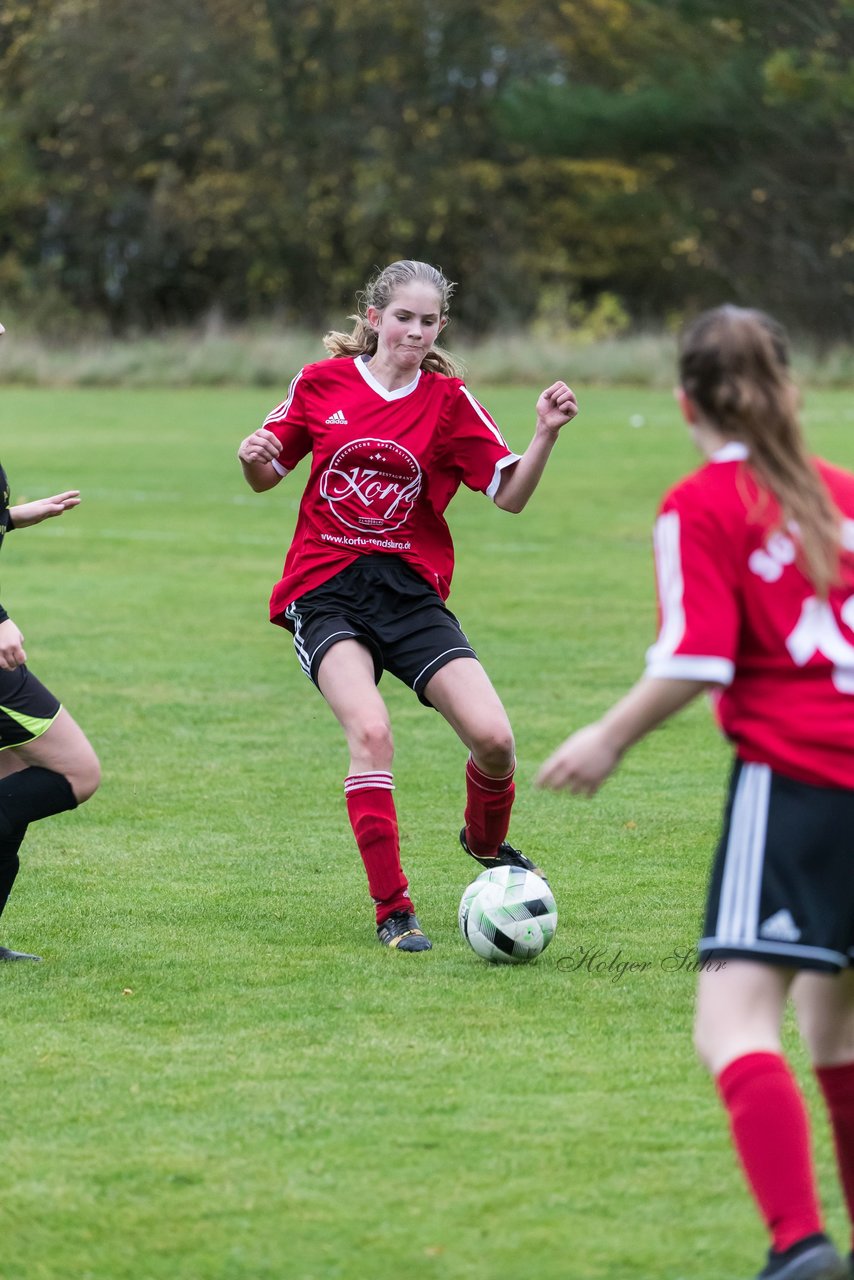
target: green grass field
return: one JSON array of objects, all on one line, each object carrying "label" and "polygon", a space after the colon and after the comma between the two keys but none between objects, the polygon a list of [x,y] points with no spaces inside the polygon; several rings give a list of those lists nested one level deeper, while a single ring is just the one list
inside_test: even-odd
[{"label": "green grass field", "polygon": [[[405,863],[433,952],[409,957],[380,948],[343,802],[346,753],[337,726],[264,611],[296,515],[300,474],[265,496],[244,487],[234,451],[275,400],[267,391],[2,391],[0,441],[16,501],[79,485],[85,504],[59,521],[10,535],[0,565],[0,597],[25,634],[31,664],[87,730],[103,761],[104,786],[87,807],[32,827],[18,884],[0,928],[0,941],[43,954],[44,964],[0,969],[0,1279],[11,1280],[493,1280],[738,1280],[756,1271],[767,1243],[742,1186],[711,1084],[691,1056],[692,956],[729,755],[698,704],[642,745],[594,802],[534,792],[534,769],[565,734],[602,710],[638,673],[655,625],[649,530],[660,492],[695,462],[669,394],[579,389],[583,412],[566,433],[531,508],[516,518],[465,492],[450,510],[459,563],[452,602],[506,703],[517,732],[520,788],[511,836],[548,869],[562,915],[556,940],[531,967],[488,967],[458,937],[456,905],[472,870],[458,849],[465,753],[444,723],[389,677],[383,683],[397,733],[396,784]],[[840,463],[854,464],[851,399],[828,391],[807,400],[812,443]],[[822,1188],[831,1228],[844,1246],[844,1220],[824,1118],[800,1051],[790,1042],[815,1115]],[[517,448],[528,443],[536,390],[478,389]]]}]

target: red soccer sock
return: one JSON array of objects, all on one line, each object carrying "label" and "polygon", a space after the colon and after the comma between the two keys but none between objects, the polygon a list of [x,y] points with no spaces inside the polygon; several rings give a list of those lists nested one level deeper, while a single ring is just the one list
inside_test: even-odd
[{"label": "red soccer sock", "polygon": [[506,776],[499,778],[491,777],[478,768],[470,756],[466,766],[467,802],[465,812],[466,840],[470,851],[478,856],[495,856],[499,846],[505,839],[509,828],[510,816],[515,794],[514,774],[515,766]]},{"label": "red soccer sock", "polygon": [[756,1052],[747,1054],[731,1062],[717,1077],[718,1089],[729,1115],[732,1137],[754,1198],[772,1235],[774,1249],[780,1253],[802,1239],[823,1230],[812,1163],[808,1120],[802,1095],[784,1058],[776,1053]]},{"label": "red soccer sock", "polygon": [[393,912],[401,910],[410,912],[414,909],[408,892],[408,883],[400,863],[398,826],[392,793],[393,789],[392,774],[386,771],[348,775],[344,785],[349,818],[367,875],[369,890],[375,904],[378,926]]},{"label": "red soccer sock", "polygon": [[[854,1062],[814,1068],[826,1102],[832,1126],[840,1177],[851,1222],[854,1224]],[[852,1237],[852,1249],[854,1249],[854,1237]]]}]

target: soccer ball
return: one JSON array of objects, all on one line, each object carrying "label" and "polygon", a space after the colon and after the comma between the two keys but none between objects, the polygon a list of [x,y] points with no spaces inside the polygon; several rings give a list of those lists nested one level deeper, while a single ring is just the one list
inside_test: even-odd
[{"label": "soccer ball", "polygon": [[500,963],[519,963],[537,958],[552,939],[557,927],[557,909],[554,897],[546,881],[530,871],[514,866],[501,866],[483,872],[464,891],[459,907],[458,920],[461,933],[477,955],[489,961]]}]

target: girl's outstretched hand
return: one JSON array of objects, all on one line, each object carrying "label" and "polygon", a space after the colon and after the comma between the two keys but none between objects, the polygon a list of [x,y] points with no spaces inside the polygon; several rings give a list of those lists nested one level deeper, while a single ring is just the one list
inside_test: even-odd
[{"label": "girl's outstretched hand", "polygon": [[60,515],[80,504],[80,491],[66,491],[66,492],[10,507],[10,513],[15,528],[22,528],[30,526]]},{"label": "girl's outstretched hand", "polygon": [[616,750],[603,726],[598,722],[579,730],[568,738],[543,764],[535,778],[535,786],[555,790],[566,788],[575,793],[593,795],[616,767],[620,759],[620,752]]}]

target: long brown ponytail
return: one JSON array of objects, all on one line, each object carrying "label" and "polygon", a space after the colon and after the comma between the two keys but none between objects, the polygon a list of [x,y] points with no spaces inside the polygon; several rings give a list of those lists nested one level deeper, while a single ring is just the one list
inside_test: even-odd
[{"label": "long brown ponytail", "polygon": [[[414,282],[423,283],[436,290],[440,300],[440,316],[447,316],[454,285],[436,268],[429,264],[413,260],[401,260],[387,266],[369,281],[365,288],[357,297],[358,313],[347,318],[355,322],[355,327],[349,335],[335,330],[327,333],[322,342],[332,357],[357,356],[363,354],[373,355],[377,348],[377,335],[366,319],[367,306],[373,306],[382,311],[389,305],[396,289]],[[463,366],[450,353],[434,346],[425,357],[421,366],[425,371],[434,371],[450,376],[462,376]]]},{"label": "long brown ponytail", "polygon": [[680,342],[679,375],[686,394],[722,434],[742,441],[749,449],[751,467],[758,481],[774,494],[780,505],[784,523],[797,525],[804,569],[820,598],[826,598],[832,585],[838,580],[841,518],[805,446],[797,410],[797,393],[789,372],[788,346],[785,332],[775,320],[760,311],[727,305],[702,313],[685,331]]}]

